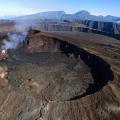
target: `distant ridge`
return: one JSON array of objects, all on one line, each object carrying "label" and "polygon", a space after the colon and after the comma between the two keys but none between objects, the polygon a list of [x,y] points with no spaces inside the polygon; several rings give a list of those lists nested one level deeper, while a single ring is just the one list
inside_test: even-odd
[{"label": "distant ridge", "polygon": [[109,15],[105,16],[100,15],[98,16],[90,14],[88,11],[82,10],[83,11],[79,11],[74,14],[68,14],[63,11],[51,11],[38,13],[29,15],[26,15],[18,17],[12,17],[14,16],[10,17],[11,16],[7,17],[6,15],[6,19],[11,19],[9,18],[17,20],[18,19],[27,20],[34,19],[32,20],[37,19],[50,19],[65,20],[73,21],[76,20],[89,20],[98,21],[111,22],[120,23],[120,17],[114,16]]}]

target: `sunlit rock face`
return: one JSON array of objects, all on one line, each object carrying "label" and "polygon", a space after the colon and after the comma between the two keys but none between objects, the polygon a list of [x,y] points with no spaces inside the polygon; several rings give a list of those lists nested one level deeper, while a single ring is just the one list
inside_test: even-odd
[{"label": "sunlit rock face", "polygon": [[8,55],[7,50],[1,50],[0,53],[0,60],[5,59],[9,56]]},{"label": "sunlit rock face", "polygon": [[0,87],[4,87],[8,85],[8,80],[6,79],[7,73],[8,75],[7,71],[7,67],[0,67]]},{"label": "sunlit rock face", "polygon": [[6,54],[7,51],[6,50],[2,50],[1,53],[2,54]]}]

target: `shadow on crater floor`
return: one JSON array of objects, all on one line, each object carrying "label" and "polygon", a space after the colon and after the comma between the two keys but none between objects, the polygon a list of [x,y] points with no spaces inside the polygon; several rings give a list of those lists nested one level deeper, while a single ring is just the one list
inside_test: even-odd
[{"label": "shadow on crater floor", "polygon": [[59,48],[61,51],[61,52],[65,54],[69,57],[71,53],[72,54],[73,54],[75,58],[76,58],[80,57],[84,62],[86,64],[90,67],[92,76],[94,80],[94,84],[90,84],[85,93],[79,96],[77,96],[73,98],[69,99],[71,100],[75,100],[78,99],[87,95],[93,94],[98,91],[102,89],[108,82],[108,81],[112,81],[114,77],[114,75],[111,69],[111,66],[105,61],[99,57],[93,54],[91,54],[80,48],[76,47],[76,46],[64,41],[56,40],[59,41]]}]

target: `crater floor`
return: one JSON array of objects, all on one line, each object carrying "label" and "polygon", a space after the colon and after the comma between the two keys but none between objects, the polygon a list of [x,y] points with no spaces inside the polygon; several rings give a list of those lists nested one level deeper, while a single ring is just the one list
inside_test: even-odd
[{"label": "crater floor", "polygon": [[[30,53],[25,55],[26,54],[22,55],[19,54],[17,59],[17,54],[12,60],[12,58],[7,61],[8,71],[8,79],[12,88],[17,90],[18,91],[22,91],[26,92],[26,86],[31,92],[31,94],[36,91],[37,92],[33,94],[33,97],[36,93],[36,96],[44,97],[49,101],[65,101],[70,99],[76,96],[81,95],[86,92],[87,87],[88,89],[89,84],[91,84],[94,82],[92,76],[90,72],[90,68],[80,59],[75,59],[74,57],[70,57],[70,58],[60,53]],[[34,86],[35,83],[38,86]],[[33,87],[32,85],[31,81],[32,83],[33,81]]]}]

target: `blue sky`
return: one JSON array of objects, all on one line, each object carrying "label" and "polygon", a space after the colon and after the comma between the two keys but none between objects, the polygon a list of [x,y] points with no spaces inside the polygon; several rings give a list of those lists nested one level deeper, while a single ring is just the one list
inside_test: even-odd
[{"label": "blue sky", "polygon": [[99,15],[108,15],[108,14],[116,16],[120,16],[120,0],[0,0],[0,15],[19,15],[35,13],[47,11],[56,11],[63,10],[67,12],[68,13],[74,13],[81,10],[86,10],[92,13],[92,14]]}]

